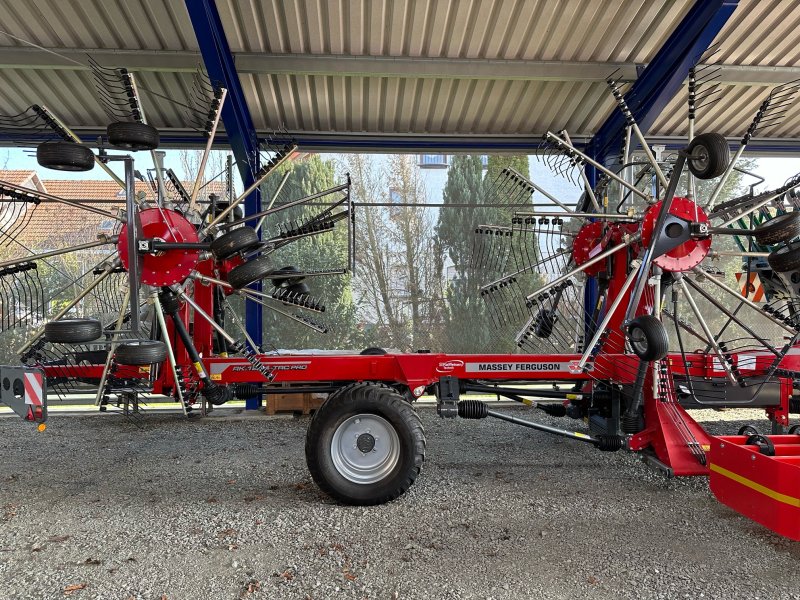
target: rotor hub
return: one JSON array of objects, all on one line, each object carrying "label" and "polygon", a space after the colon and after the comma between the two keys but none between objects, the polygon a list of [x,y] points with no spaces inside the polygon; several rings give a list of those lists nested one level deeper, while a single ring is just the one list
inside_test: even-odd
[{"label": "rotor hub", "polygon": [[[695,267],[706,258],[710,250],[712,242],[711,235],[699,238],[691,237],[655,258],[652,262],[667,272],[682,272],[690,270]],[[682,197],[673,197],[668,214],[676,218],[667,223],[663,234],[669,238],[678,238],[685,235],[690,230],[692,225],[709,223],[709,219],[702,207],[690,199]],[[642,223],[641,234],[642,242],[646,247],[650,245],[654,232],[655,225],[663,203],[659,202],[649,208],[645,213]]]},{"label": "rotor hub", "polygon": [[[183,282],[193,271],[199,262],[200,251],[191,249],[168,249],[142,255],[141,282],[147,285],[161,287]],[[141,225],[141,238],[173,243],[197,243],[199,239],[195,226],[177,211],[163,208],[151,208],[140,211],[138,215]],[[125,269],[129,269],[130,259],[128,252],[128,222],[120,230],[117,247],[121,261]]]}]

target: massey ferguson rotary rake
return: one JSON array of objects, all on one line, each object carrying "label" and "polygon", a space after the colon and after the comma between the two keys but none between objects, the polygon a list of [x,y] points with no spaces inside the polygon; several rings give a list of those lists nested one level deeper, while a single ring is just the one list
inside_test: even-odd
[{"label": "massey ferguson rotary rake", "polygon": [[[171,397],[187,413],[270,392],[328,392],[328,399],[312,418],[306,438],[307,465],[320,488],[342,502],[365,505],[387,502],[403,494],[416,479],[424,458],[426,438],[412,402],[424,394],[436,395],[440,417],[496,418],[595,446],[598,450],[636,452],[667,475],[708,475],[715,495],[724,503],[784,536],[800,541],[800,425],[788,426],[793,393],[800,376],[800,212],[800,178],[776,190],[719,201],[722,191],[751,137],[777,120],[797,93],[796,85],[784,85],[769,93],[732,158],[727,140],[715,133],[691,135],[689,143],[668,156],[650,150],[615,81],[608,84],[627,122],[624,149],[616,169],[599,164],[573,144],[566,132],[547,132],[542,157],[557,171],[585,188],[577,204],[562,202],[513,169],[505,169],[494,183],[493,198],[509,221],[501,224],[476,223],[472,268],[485,272],[486,282],[478,291],[498,333],[516,341],[519,354],[391,354],[375,348],[359,354],[266,353],[252,342],[229,299],[242,296],[322,334],[328,328],[314,316],[325,311],[307,284],[318,276],[344,276],[352,269],[354,217],[348,182],[307,197],[278,203],[245,217],[240,203],[296,152],[295,144],[281,135],[269,140],[252,185],[237,197],[201,198],[201,178],[227,92],[198,74],[191,109],[208,140],[197,179],[189,190],[161,162],[158,131],[146,124],[135,80],[130,72],[93,65],[98,94],[112,121],[98,153],[85,146],[47,107],[33,106],[20,115],[0,118],[0,129],[7,140],[37,146],[37,158],[43,167],[68,170],[106,169],[124,190],[125,208],[115,212],[0,181],[0,243],[15,256],[0,261],[2,335],[29,333],[19,345],[20,365],[0,367],[0,399],[24,418],[44,426],[48,395],[92,390],[99,409],[122,404],[129,409],[149,394]],[[95,214],[113,225],[96,240],[45,252],[29,252],[22,237],[37,208],[57,202]],[[276,263],[277,250],[302,238],[324,234],[339,226],[348,227],[349,263],[319,272]],[[772,423],[771,436],[748,427],[730,436],[711,436],[685,411],[685,407],[763,407]],[[584,431],[554,427],[498,412],[467,394],[498,394],[555,416],[585,421]],[[54,257],[92,250],[90,266],[48,297],[41,280]],[[154,165],[145,192],[136,190],[133,158],[112,150],[151,150]],[[699,103],[701,74],[692,72],[689,89],[690,134]],[[117,179],[107,164],[120,160],[126,177]],[[719,267],[734,265],[740,283],[733,283]],[[584,174],[588,165],[602,176],[593,186]],[[293,209],[298,218],[276,222]]]}]

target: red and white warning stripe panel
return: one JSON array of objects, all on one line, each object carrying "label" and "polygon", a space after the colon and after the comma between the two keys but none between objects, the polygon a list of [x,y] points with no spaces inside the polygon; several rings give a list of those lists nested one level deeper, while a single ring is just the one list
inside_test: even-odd
[{"label": "red and white warning stripe panel", "polygon": [[24,375],[25,403],[35,406],[42,406],[43,402],[43,374],[39,372],[26,372]]},{"label": "red and white warning stripe panel", "polygon": [[754,302],[763,302],[766,300],[763,285],[757,272],[752,272],[748,275],[742,271],[735,273],[740,293],[743,296]]}]

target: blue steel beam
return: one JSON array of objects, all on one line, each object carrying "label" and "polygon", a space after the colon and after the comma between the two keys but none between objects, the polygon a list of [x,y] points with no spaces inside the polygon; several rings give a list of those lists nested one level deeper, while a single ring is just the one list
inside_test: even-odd
[{"label": "blue steel beam", "polygon": [[[195,33],[208,76],[211,80],[227,89],[227,97],[222,109],[221,116],[230,146],[236,159],[244,189],[248,188],[254,181],[254,175],[260,167],[258,141],[255,129],[218,11],[215,0],[185,0],[186,5]],[[262,340],[262,306],[247,299],[245,310],[245,321],[248,332],[255,343],[261,346]],[[251,214],[261,210],[260,192],[257,188],[245,201],[245,213]],[[260,403],[259,398],[247,400],[247,408],[257,408]]]},{"label": "blue steel beam", "polygon": [[[645,133],[679,90],[693,65],[708,48],[738,6],[738,0],[696,0],[694,5],[685,16],[652,60],[633,84],[625,97],[640,128]],[[599,129],[588,145],[588,153],[601,163],[610,155],[619,151],[624,137],[625,117],[617,108]]]}]

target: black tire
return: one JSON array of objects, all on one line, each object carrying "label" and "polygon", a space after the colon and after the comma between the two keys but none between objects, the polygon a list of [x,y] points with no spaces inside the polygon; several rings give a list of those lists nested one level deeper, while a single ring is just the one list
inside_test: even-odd
[{"label": "black tire", "polygon": [[51,169],[66,171],[89,171],[95,166],[95,158],[93,152],[86,146],[74,142],[60,141],[40,143],[36,151],[37,161],[40,166]]},{"label": "black tire", "polygon": [[96,340],[102,336],[102,325],[99,320],[91,319],[61,319],[46,323],[44,327],[44,337],[48,342],[57,343],[87,343]]},{"label": "black tire", "polygon": [[378,347],[368,347],[360,352],[360,355],[385,355],[388,353],[385,349]]},{"label": "black tire", "polygon": [[795,424],[789,428],[788,433],[790,435],[800,435],[800,424]]},{"label": "black tire", "polygon": [[730,161],[730,149],[726,138],[718,133],[704,133],[695,137],[688,146],[688,153],[693,156],[688,159],[688,167],[692,174],[699,179],[711,179],[723,175]]},{"label": "black tire", "polygon": [[153,150],[159,147],[160,137],[157,129],[144,123],[138,122],[116,122],[108,125],[107,130],[108,141],[110,145],[119,148],[132,151],[147,150]]},{"label": "black tire", "polygon": [[537,314],[534,325],[534,333],[537,337],[545,339],[550,337],[553,332],[554,326],[558,320],[558,316],[555,310],[551,309],[541,309]]},{"label": "black tire", "polygon": [[232,257],[238,253],[252,249],[259,245],[260,241],[257,233],[254,228],[246,226],[228,232],[212,241],[210,245],[210,250],[218,260],[225,260]]},{"label": "black tire", "polygon": [[285,266],[275,270],[270,274],[271,282],[274,287],[287,287],[302,282],[305,277],[292,277],[292,275],[299,275],[300,271],[296,267],[289,265],[290,266]]},{"label": "black tire", "polygon": [[665,327],[657,318],[651,315],[642,315],[632,320],[628,326],[628,338],[632,349],[638,358],[644,361],[662,360],[667,354],[669,349],[669,340]]},{"label": "black tire", "polygon": [[738,430],[737,435],[744,435],[749,436],[754,435],[758,435],[757,429],[750,425],[744,425]]},{"label": "black tire", "polygon": [[773,245],[788,241],[799,236],[800,236],[800,211],[796,212],[789,212],[775,217],[755,228],[753,232],[756,242],[761,245]]},{"label": "black tire", "polygon": [[745,442],[745,445],[756,445],[759,449],[760,453],[767,456],[775,456],[775,448],[773,442],[766,436],[758,434],[754,434],[749,436]]},{"label": "black tire", "polygon": [[770,253],[767,258],[769,265],[775,272],[782,273],[794,271],[800,268],[800,245],[783,245]]},{"label": "black tire", "polygon": [[[348,385],[334,392],[317,411],[313,417],[307,433],[305,449],[307,464],[312,477],[322,491],[343,503],[354,505],[375,505],[391,501],[402,495],[414,482],[420,472],[425,455],[426,442],[423,427],[418,415],[399,393],[385,385],[369,382],[362,382]],[[367,419],[373,418],[396,433],[396,448],[399,453],[393,467],[386,466],[387,474],[372,482],[357,482],[346,476],[334,460],[333,446],[337,431],[362,415]],[[360,445],[366,434],[362,433],[355,443]],[[374,447],[379,449],[380,438],[376,438]],[[369,456],[370,450],[362,451],[363,456]]]},{"label": "black tire", "polygon": [[262,279],[268,276],[272,270],[270,263],[269,258],[265,256],[249,260],[243,264],[236,267],[229,272],[228,277],[228,281],[234,289],[241,289],[254,282]]},{"label": "black tire", "polygon": [[136,340],[121,343],[116,347],[115,354],[115,359],[118,364],[127,365],[144,365],[160,363],[167,359],[167,347],[163,342],[151,340]]}]

